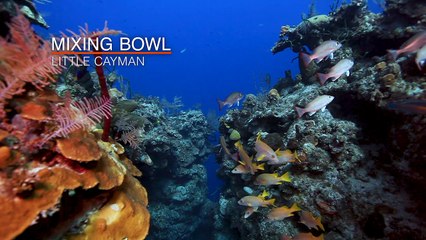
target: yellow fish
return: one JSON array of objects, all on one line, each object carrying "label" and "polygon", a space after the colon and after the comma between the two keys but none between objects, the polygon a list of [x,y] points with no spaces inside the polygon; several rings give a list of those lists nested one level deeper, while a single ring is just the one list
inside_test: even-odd
[{"label": "yellow fish", "polygon": [[295,154],[293,153],[289,150],[284,150],[286,151],[278,151],[277,153],[277,157],[278,155],[277,161],[268,161],[267,163],[270,165],[278,165],[293,162],[297,161],[296,160]]},{"label": "yellow fish", "polygon": [[[250,170],[244,163],[240,162],[242,164],[237,165],[231,172],[234,174],[245,174],[250,173]],[[259,164],[253,163],[252,166],[255,172],[257,172],[259,170],[264,170],[264,164]]]},{"label": "yellow fish", "polygon": [[270,186],[271,185],[279,185],[283,183],[281,182],[291,182],[290,176],[289,172],[287,172],[281,176],[277,176],[279,175],[276,173],[271,173],[273,174],[268,173],[264,173],[257,176],[254,183],[256,185]]},{"label": "yellow fish", "polygon": [[314,229],[318,230],[319,227],[319,230],[325,231],[325,230],[321,222],[321,216],[315,218],[311,212],[306,211],[302,211],[300,215],[300,222],[305,225],[310,229]]},{"label": "yellow fish", "polygon": [[273,199],[266,200],[265,198],[270,195],[269,194],[269,193],[265,191],[263,191],[263,193],[257,196],[246,196],[240,199],[238,202],[239,205],[251,207],[257,209],[255,208],[261,207],[265,207],[271,205],[272,205],[275,203],[275,199],[271,198]]},{"label": "yellow fish", "polygon": [[278,207],[279,208],[274,208],[268,213],[267,218],[272,221],[278,220],[282,220],[285,218],[290,217],[295,215],[293,213],[301,210],[301,209],[295,202],[290,208],[286,206]]},{"label": "yellow fish", "polygon": [[250,173],[253,175],[255,172],[255,170],[252,163],[252,157],[249,157],[247,153],[244,149],[240,141],[237,141],[235,144],[235,146],[238,150],[239,156],[242,161],[247,168],[248,168]]},{"label": "yellow fish", "polygon": [[259,161],[277,161],[278,157],[276,153],[280,150],[275,151],[268,145],[264,142],[260,140],[260,135],[259,133],[255,143],[255,149],[257,153],[256,156],[256,160]]}]

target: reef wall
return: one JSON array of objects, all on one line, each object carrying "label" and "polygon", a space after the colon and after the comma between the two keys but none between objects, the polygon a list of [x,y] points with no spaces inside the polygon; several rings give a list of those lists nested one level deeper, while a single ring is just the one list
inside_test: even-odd
[{"label": "reef wall", "polygon": [[147,209],[148,201],[146,190],[136,178],[143,175],[125,155],[123,146],[107,136],[107,140],[102,140],[103,131],[99,126],[111,117],[112,102],[109,98],[96,96],[84,99],[61,98],[55,93],[56,79],[63,69],[51,64],[51,49],[49,43],[35,34],[29,22],[21,12],[1,5],[1,16],[9,18],[1,23],[2,35],[0,39],[0,112],[0,206],[2,213],[0,220],[0,235],[2,239],[142,239],[147,236],[150,224],[150,215]]},{"label": "reef wall", "polygon": [[[151,195],[149,208],[152,218],[152,224],[149,239],[194,239],[198,231],[211,221],[214,204],[208,200],[207,173],[203,163],[211,152],[211,148],[208,140],[211,130],[203,113],[197,110],[181,111],[172,111],[173,115],[164,107],[171,108],[170,104],[165,105],[157,98],[141,97],[131,100],[118,100],[115,110],[114,127],[117,136],[125,145],[135,164],[140,167],[145,174],[142,179]],[[139,138],[135,144],[128,140],[126,134],[135,130]]]},{"label": "reef wall", "polygon": [[[247,95],[242,110],[231,110],[220,119],[221,124],[220,131],[225,140],[221,150],[216,153],[221,167],[219,174],[227,183],[220,200],[220,207],[216,214],[216,239],[229,239],[230,233],[240,239],[306,239],[369,239],[423,239],[426,234],[424,221],[426,212],[422,193],[425,189],[426,119],[424,114],[408,114],[403,107],[393,107],[395,103],[404,103],[408,100],[426,99],[426,78],[422,69],[418,69],[411,56],[405,56],[395,61],[386,55],[386,49],[398,49],[404,41],[415,34],[426,30],[424,10],[426,2],[405,0],[401,1],[394,0],[385,2],[387,7],[382,14],[374,14],[368,11],[365,1],[353,1],[348,5],[344,5],[328,15],[313,16],[294,27],[286,26],[281,27],[280,39],[272,49],[273,54],[290,47],[295,52],[304,51],[306,45],[312,50],[325,40],[338,40],[344,45],[334,53],[334,59],[313,63],[306,67],[301,63],[301,73],[293,80],[288,76],[284,78],[266,95]],[[258,141],[262,141],[275,150],[291,150],[293,158],[289,163],[274,165],[265,164],[264,170],[259,169],[253,174],[233,174],[233,169],[240,164],[234,160],[235,153],[240,152],[237,141],[230,139],[230,128],[238,131],[241,136],[240,142],[249,155],[256,159]],[[320,86],[316,73],[325,72],[340,60],[345,58],[353,59],[355,63],[350,75]],[[319,95],[329,95],[335,97],[325,111],[298,118],[294,106],[305,106]],[[291,183],[285,182],[282,178],[278,185],[265,186],[259,183],[259,175],[263,173],[276,173],[280,176],[288,171],[291,177]],[[291,206],[295,202],[302,210],[295,210],[283,220],[271,220],[272,209],[283,206]],[[250,209],[241,205],[244,196],[253,196],[263,204],[257,211],[247,214]],[[306,213],[312,213],[310,225],[306,220]],[[275,199],[274,206],[268,206],[271,199]],[[230,155],[224,152],[224,147],[229,148]],[[261,193],[265,190],[270,193],[268,197]]]}]

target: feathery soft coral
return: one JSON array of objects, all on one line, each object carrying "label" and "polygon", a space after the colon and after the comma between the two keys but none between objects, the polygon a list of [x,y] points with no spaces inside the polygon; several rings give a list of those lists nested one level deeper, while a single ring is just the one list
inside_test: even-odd
[{"label": "feathery soft coral", "polygon": [[59,127],[56,131],[49,135],[44,138],[44,142],[56,137],[65,137],[71,132],[81,128],[88,129],[101,121],[103,117],[107,118],[111,118],[111,107],[112,107],[110,99],[98,97],[89,99],[85,98],[78,102],[74,102],[68,105],[64,106],[60,106],[55,109],[55,119]]},{"label": "feathery soft coral", "polygon": [[49,42],[42,39],[34,33],[28,20],[21,14],[12,18],[11,23],[8,24],[10,33],[8,38],[0,38],[0,115],[4,114],[4,104],[15,95],[23,93],[25,84],[29,83],[40,89],[55,81],[53,74],[58,74],[62,71],[60,67],[51,64],[51,50]]}]

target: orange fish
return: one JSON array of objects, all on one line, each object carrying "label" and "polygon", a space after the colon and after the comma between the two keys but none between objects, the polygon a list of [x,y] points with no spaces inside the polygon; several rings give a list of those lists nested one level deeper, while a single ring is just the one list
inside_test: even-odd
[{"label": "orange fish", "polygon": [[255,170],[252,163],[252,157],[249,157],[247,153],[244,149],[240,141],[237,141],[235,144],[235,146],[238,150],[239,156],[242,161],[247,168],[248,168],[250,173],[253,175],[255,172]]},{"label": "orange fish", "polygon": [[277,176],[279,175],[276,173],[271,173],[273,174],[268,173],[264,173],[257,176],[254,183],[256,185],[270,186],[271,185],[279,185],[283,183],[281,182],[291,182],[290,176],[289,172],[287,172],[281,176]]},{"label": "orange fish", "polygon": [[309,103],[307,104],[305,108],[301,108],[296,106],[295,109],[297,113],[299,118],[303,116],[306,113],[308,113],[310,117],[311,116],[317,112],[318,110],[324,111],[326,107],[334,98],[333,96],[326,95],[323,95],[319,96]]},{"label": "orange fish", "polygon": [[228,106],[231,107],[235,104],[237,104],[238,107],[239,105],[239,101],[243,98],[243,94],[239,92],[233,92],[235,93],[231,93],[224,101],[222,101],[219,99],[217,99],[217,101],[219,105],[219,110],[222,110],[224,106]]},{"label": "orange fish", "polygon": [[325,231],[325,230],[321,222],[321,216],[315,218],[311,212],[306,211],[302,211],[300,215],[300,222],[305,225],[310,229],[313,229]]},{"label": "orange fish", "polygon": [[277,220],[282,220],[285,218],[290,217],[295,215],[293,213],[301,210],[300,207],[299,208],[295,202],[290,208],[286,206],[278,207],[279,208],[274,208],[268,213],[267,218],[272,221]]},{"label": "orange fish", "polygon": [[327,57],[328,57],[333,60],[333,53],[337,50],[342,46],[342,44],[336,41],[330,40],[329,41],[325,41],[316,48],[314,50],[312,54],[310,55],[301,52],[299,56],[305,67],[307,67],[310,63],[310,62],[314,60],[318,63],[320,62]]},{"label": "orange fish", "polygon": [[394,60],[396,60],[400,54],[407,53],[413,53],[417,51],[425,45],[426,45],[426,31],[423,31],[413,36],[405,42],[402,45],[399,50],[388,50],[388,52]]},{"label": "orange fish", "polygon": [[267,163],[270,165],[278,165],[287,163],[294,162],[296,161],[296,157],[294,153],[293,154],[290,150],[287,150],[283,151],[278,151],[277,154],[278,158],[277,161],[268,161]]},{"label": "orange fish", "polygon": [[232,156],[229,150],[226,145],[226,141],[224,136],[220,136],[220,143],[222,148],[225,152],[227,155]]},{"label": "orange fish", "polygon": [[278,157],[275,151],[268,145],[264,142],[260,140],[260,134],[259,134],[256,140],[255,145],[255,149],[257,153],[256,156],[256,160],[259,161],[277,161]]}]

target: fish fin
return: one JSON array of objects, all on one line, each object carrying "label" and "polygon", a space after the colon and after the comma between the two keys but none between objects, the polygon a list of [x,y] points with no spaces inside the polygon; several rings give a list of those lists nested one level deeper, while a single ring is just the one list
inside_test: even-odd
[{"label": "fish fin", "polygon": [[288,149],[287,149],[283,151],[282,150],[283,154],[292,154],[292,151]]},{"label": "fish fin", "polygon": [[254,207],[252,207],[254,212],[256,212],[258,210],[258,206]]},{"label": "fish fin", "polygon": [[260,197],[264,199],[269,196],[269,192],[268,192],[265,190],[264,189],[262,193],[257,196]]},{"label": "fish fin", "polygon": [[274,198],[271,199],[266,201],[269,203],[269,204],[275,207],[276,207],[274,204],[276,199]]},{"label": "fish fin", "polygon": [[263,163],[261,164],[256,166],[258,170],[264,170],[264,165],[266,164]]},{"label": "fish fin", "polygon": [[235,142],[234,146],[238,149],[242,149],[242,145],[241,141],[236,141],[238,142]]},{"label": "fish fin", "polygon": [[298,116],[298,118],[300,118],[304,115],[305,111],[305,110],[306,109],[295,106],[295,110]]},{"label": "fish fin", "polygon": [[296,204],[298,203],[293,203],[292,207],[291,205],[291,210],[292,208],[294,212],[303,210]]},{"label": "fish fin", "polygon": [[219,106],[219,110],[220,112],[223,108],[225,104],[225,102],[220,100],[221,99],[217,99],[217,101]]},{"label": "fish fin", "polygon": [[324,112],[326,108],[325,106],[321,108],[321,112]]},{"label": "fish fin", "polygon": [[[280,151],[281,153],[280,148],[279,148],[273,152],[276,154],[276,157],[279,157]],[[275,160],[276,160],[276,159],[275,158]]]},{"label": "fish fin", "polygon": [[388,53],[394,61],[396,60],[399,54],[398,50],[387,50]]},{"label": "fish fin", "polygon": [[282,181],[288,182],[291,182],[290,174],[291,173],[287,172],[278,178]]},{"label": "fish fin", "polygon": [[256,141],[257,140],[261,138],[261,132],[259,132],[255,135],[257,135]]},{"label": "fish fin", "polygon": [[332,53],[330,53],[328,57],[328,59],[332,60],[334,58],[334,54]]},{"label": "fish fin", "polygon": [[350,75],[350,71],[349,70],[345,72],[346,76],[349,77]]},{"label": "fish fin", "polygon": [[309,112],[308,115],[311,116],[315,114],[317,112],[315,111],[311,112]]},{"label": "fish fin", "polygon": [[241,161],[238,161],[238,163],[239,163],[244,166],[245,166],[245,163]]},{"label": "fish fin", "polygon": [[237,106],[239,106],[239,101],[237,101]]},{"label": "fish fin", "polygon": [[321,86],[322,84],[323,86],[329,77],[328,76],[328,74],[318,73],[317,73],[317,77],[319,78]]},{"label": "fish fin", "polygon": [[265,154],[262,154],[256,157],[256,161],[263,161],[266,156]]},{"label": "fish fin", "polygon": [[299,54],[299,58],[302,62],[305,68],[309,66],[310,62],[312,61],[311,56],[305,53],[301,52]]}]

